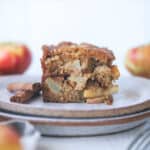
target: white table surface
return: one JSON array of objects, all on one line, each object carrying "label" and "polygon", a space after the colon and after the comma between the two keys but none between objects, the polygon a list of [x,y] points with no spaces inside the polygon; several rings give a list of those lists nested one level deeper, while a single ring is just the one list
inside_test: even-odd
[{"label": "white table surface", "polygon": [[113,134],[109,135],[98,136],[88,137],[43,137],[41,138],[38,150],[127,150],[128,145],[130,144],[132,140],[136,137],[139,132],[143,127],[142,125],[131,130],[120,133]]}]

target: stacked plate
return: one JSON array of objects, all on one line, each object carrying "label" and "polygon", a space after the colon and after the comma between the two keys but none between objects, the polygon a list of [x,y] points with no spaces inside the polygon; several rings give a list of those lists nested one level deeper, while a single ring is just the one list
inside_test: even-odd
[{"label": "stacked plate", "polygon": [[31,82],[40,81],[40,77],[31,76],[27,76],[14,76],[0,77],[1,82],[0,85],[0,114],[1,118],[6,119],[14,119],[27,120],[33,123],[40,132],[45,135],[66,136],[82,136],[103,134],[107,134],[122,131],[133,128],[141,124],[150,119],[150,91],[149,93],[150,85],[150,80],[145,79],[141,78],[131,77],[121,77],[118,82],[120,90],[114,97],[114,102],[111,106],[103,104],[93,104],[69,103],[65,104],[55,103],[43,103],[42,99],[40,96],[27,104],[19,104],[10,102],[11,93],[8,92],[6,88],[8,83],[15,82]]}]

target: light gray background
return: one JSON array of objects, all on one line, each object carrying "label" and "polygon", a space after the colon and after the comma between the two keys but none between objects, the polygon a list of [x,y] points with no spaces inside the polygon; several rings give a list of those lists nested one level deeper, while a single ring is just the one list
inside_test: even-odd
[{"label": "light gray background", "polygon": [[33,59],[32,64],[30,68],[27,72],[29,74],[41,74],[40,64],[39,60],[41,56],[41,44],[47,44],[56,43],[60,41],[67,40],[78,42],[90,42],[96,44],[100,46],[105,46],[113,50],[117,58],[116,64],[118,64],[122,74],[127,75],[128,74],[124,67],[124,58],[126,51],[130,48],[144,43],[148,43],[150,39],[150,29],[149,31],[150,21],[149,17],[150,11],[150,0],[0,0],[0,41],[19,41],[27,43],[31,49],[33,54]]}]

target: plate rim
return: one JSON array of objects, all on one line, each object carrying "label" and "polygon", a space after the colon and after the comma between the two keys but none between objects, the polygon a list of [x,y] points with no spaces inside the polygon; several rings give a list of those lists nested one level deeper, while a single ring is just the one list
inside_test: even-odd
[{"label": "plate rim", "polygon": [[145,120],[149,118],[150,118],[150,110],[142,112],[138,113],[137,113],[133,115],[125,116],[127,117],[122,116],[114,118],[104,118],[88,119],[90,118],[84,119],[75,119],[63,118],[65,119],[57,118],[42,118],[35,116],[34,117],[32,116],[15,114],[7,112],[0,112],[0,120],[1,118],[8,119],[13,119],[26,120],[37,125],[49,125],[66,126],[109,126],[114,125],[125,124],[138,121]]},{"label": "plate rim", "polygon": [[[115,108],[104,110],[106,109],[102,110],[67,110],[59,109],[61,110],[53,109],[54,110],[50,109],[41,108],[34,109],[34,108],[35,107],[29,107],[23,104],[11,103],[0,102],[0,108],[5,110],[12,111],[12,112],[26,114],[38,116],[53,117],[73,118],[85,118],[102,117],[111,117],[127,115],[146,110],[149,110],[150,108],[150,100],[147,100],[142,103],[129,106],[117,108]],[[20,108],[19,110],[16,108],[20,106],[22,106],[22,110],[20,112]],[[34,113],[32,113],[33,109],[35,110],[34,111]],[[28,108],[28,112],[27,110]]]}]

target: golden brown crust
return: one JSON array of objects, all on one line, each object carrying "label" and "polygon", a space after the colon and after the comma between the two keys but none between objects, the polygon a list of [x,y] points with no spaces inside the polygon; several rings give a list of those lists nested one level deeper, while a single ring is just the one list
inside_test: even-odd
[{"label": "golden brown crust", "polygon": [[[68,42],[62,42],[57,45],[58,46],[50,45],[52,46],[43,45],[42,49],[43,49],[44,54],[43,56],[44,58],[48,56],[52,56],[59,55],[63,54],[64,57],[72,57],[72,59],[75,58],[82,56],[89,57],[94,57],[99,60],[105,61],[105,62],[109,61],[113,61],[115,58],[115,57],[112,52],[113,51],[106,49],[108,48],[100,48],[91,44],[86,43],[82,43],[78,45],[74,43]],[[72,54],[73,52],[73,56]]]}]

